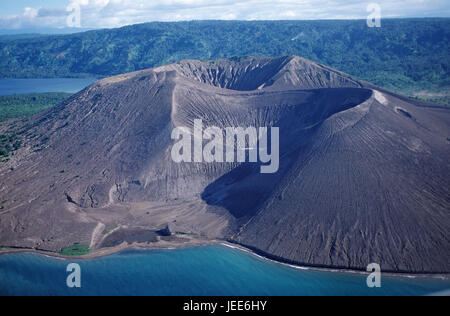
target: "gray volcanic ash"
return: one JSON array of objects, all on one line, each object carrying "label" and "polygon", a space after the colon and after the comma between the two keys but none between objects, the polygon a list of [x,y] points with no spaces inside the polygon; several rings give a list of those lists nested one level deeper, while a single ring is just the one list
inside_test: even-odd
[{"label": "gray volcanic ash", "polygon": [[[170,223],[172,231],[192,234],[209,239],[228,239],[283,261],[316,266],[363,269],[370,263],[378,262],[385,271],[431,273],[450,272],[450,184],[450,113],[448,109],[430,107],[358,81],[345,74],[298,57],[290,56],[281,58],[253,57],[209,62],[187,61],[101,80],[60,105],[29,120],[3,124],[1,133],[21,132],[26,146],[15,153],[9,162],[0,164],[0,200],[7,200],[0,214],[0,245],[55,251],[75,243],[87,244],[96,250],[109,233],[107,228],[119,226],[134,230],[152,230]],[[257,163],[174,163],[171,158],[171,131],[176,127],[192,127],[195,119],[202,119],[205,126],[230,127],[280,127],[280,168],[276,174],[261,174]]]}]

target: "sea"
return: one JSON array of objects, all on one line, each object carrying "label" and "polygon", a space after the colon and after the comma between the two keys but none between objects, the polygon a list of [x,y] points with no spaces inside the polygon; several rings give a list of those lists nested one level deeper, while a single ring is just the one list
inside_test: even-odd
[{"label": "sea", "polygon": [[[242,250],[221,245],[211,245],[177,249],[143,250],[135,249],[95,259],[77,260],[60,259],[33,253],[24,253],[0,255],[0,296],[24,296],[117,296],[121,295],[134,296],[312,296],[418,296],[447,294],[450,287],[450,279],[439,277],[421,277],[381,275],[381,288],[368,288],[367,283],[368,273],[326,271],[293,267],[270,261]],[[80,269],[80,288],[69,288],[66,280],[71,278],[71,270],[67,272],[68,265],[73,263],[78,264]]]},{"label": "sea", "polygon": [[77,79],[79,78],[53,78],[51,79],[0,79],[0,95],[28,94],[29,93],[38,93],[57,92],[74,93],[78,92],[98,80],[94,78]]}]

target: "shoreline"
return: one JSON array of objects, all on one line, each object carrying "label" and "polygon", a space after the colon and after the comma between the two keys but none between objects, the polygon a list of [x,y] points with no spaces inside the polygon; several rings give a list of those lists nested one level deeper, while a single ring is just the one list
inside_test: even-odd
[{"label": "shoreline", "polygon": [[[294,269],[299,270],[306,271],[329,272],[335,273],[356,274],[367,275],[371,273],[363,270],[351,269],[332,267],[320,267],[309,265],[303,264],[305,265],[294,264],[281,261],[270,258],[258,253],[253,250],[242,245],[225,242],[221,242],[220,245],[245,252],[262,260]],[[388,272],[390,271],[382,272],[383,275],[394,277],[399,277],[411,279],[422,278],[428,278],[446,280],[450,280],[450,273],[423,273],[401,272]]]},{"label": "shoreline", "polygon": [[[32,249],[20,249],[6,248],[6,250],[0,250],[0,256],[4,255],[15,254],[28,253],[40,255],[53,259],[68,260],[90,260],[97,259],[113,255],[122,253],[129,250],[142,250],[146,251],[157,250],[174,250],[210,246],[223,246],[232,249],[244,252],[257,258],[260,260],[297,270],[306,271],[326,272],[352,274],[368,275],[369,272],[362,270],[331,267],[320,267],[309,265],[301,265],[288,263],[265,256],[253,250],[242,245],[229,242],[225,240],[209,240],[191,239],[190,241],[182,244],[169,242],[150,244],[137,243],[129,244],[125,243],[115,247],[97,249],[86,255],[82,256],[67,256],[48,251]],[[450,273],[424,273],[402,272],[382,272],[384,275],[392,277],[400,277],[409,279],[424,278],[446,280],[450,280]]]},{"label": "shoreline", "polygon": [[173,250],[201,246],[216,245],[220,243],[218,240],[212,240],[190,239],[188,242],[180,243],[167,242],[161,241],[154,243],[135,243],[129,244],[125,242],[115,247],[94,249],[88,254],[81,256],[69,256],[54,252],[36,249],[26,248],[21,248],[5,247],[2,251],[0,248],[0,256],[9,254],[28,253],[41,255],[56,259],[75,260],[89,260],[96,259],[120,253],[129,250],[138,249],[149,250]]}]

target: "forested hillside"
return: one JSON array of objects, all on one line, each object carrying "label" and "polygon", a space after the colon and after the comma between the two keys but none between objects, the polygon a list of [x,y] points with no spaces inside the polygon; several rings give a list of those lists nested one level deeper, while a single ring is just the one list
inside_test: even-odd
[{"label": "forested hillside", "polygon": [[397,19],[383,20],[381,28],[368,28],[365,21],[206,21],[171,23],[151,23],[124,27],[119,29],[103,30],[67,35],[43,36],[13,40],[0,39],[0,78],[14,78],[107,76],[174,62],[183,59],[198,59],[205,60],[226,57],[253,55],[279,56],[286,55],[298,55],[335,68],[359,78],[387,88],[412,95],[442,98],[446,99],[450,85],[450,19]]}]

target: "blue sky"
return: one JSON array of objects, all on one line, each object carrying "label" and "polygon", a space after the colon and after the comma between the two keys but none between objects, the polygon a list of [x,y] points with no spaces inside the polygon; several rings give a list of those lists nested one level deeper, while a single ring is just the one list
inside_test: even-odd
[{"label": "blue sky", "polygon": [[16,14],[22,13],[25,7],[56,7],[61,6],[62,2],[67,2],[63,0],[13,0],[7,1],[5,0],[0,3],[1,12],[1,16]]},{"label": "blue sky", "polygon": [[402,17],[450,17],[450,0],[373,0],[369,1],[351,0],[187,0],[13,0],[9,1],[3,0],[0,5],[0,29],[61,28],[67,27],[67,18],[69,14],[66,9],[69,4],[73,4],[80,9],[80,27],[87,28],[118,27],[125,25],[153,21],[172,21],[205,19],[246,20],[305,19],[350,19],[367,18],[366,8],[369,3],[378,3],[381,8],[381,14],[383,18]]}]

